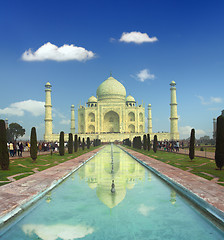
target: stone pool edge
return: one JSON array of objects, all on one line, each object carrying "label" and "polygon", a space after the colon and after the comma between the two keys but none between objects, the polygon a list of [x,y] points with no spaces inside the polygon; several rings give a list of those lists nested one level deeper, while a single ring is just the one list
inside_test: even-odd
[{"label": "stone pool edge", "polygon": [[[150,170],[170,185],[179,192],[183,194],[184,196],[195,204],[197,205],[197,207],[206,213],[216,221],[224,227],[224,212],[220,209],[216,207],[194,192],[189,189],[168,176],[163,173],[162,173],[146,163],[127,151],[130,150],[119,146],[122,150],[141,164]],[[156,161],[159,161],[143,154],[142,155],[146,157],[147,157]],[[177,169],[185,172],[186,171],[176,168]],[[141,153],[136,152],[136,153],[141,154]],[[133,150],[130,149],[131,151],[135,151]],[[176,167],[171,166],[174,168]]]},{"label": "stone pool edge", "polygon": [[[50,191],[56,187],[60,184],[71,175],[89,161],[97,155],[104,147],[104,146],[100,148],[99,148],[85,154],[87,154],[94,153],[92,156],[88,157],[88,159],[84,160],[81,164],[77,166],[68,173],[58,179],[53,179],[49,187],[49,185],[45,188],[44,189],[40,189],[40,191],[30,197],[30,196],[25,199],[22,204],[18,204],[14,209],[2,214],[0,217],[0,229],[8,222],[14,217],[15,217],[20,214],[35,203],[36,202],[42,198]],[[76,158],[67,161],[63,163],[60,163],[62,164],[66,163],[75,159],[82,157],[84,155],[81,155]],[[38,173],[44,173],[42,172],[52,169],[50,168],[40,172]],[[35,174],[32,175],[25,178],[28,178],[34,176]],[[59,163],[59,165],[52,167],[53,168],[58,166],[60,165]],[[6,185],[1,186],[6,188]],[[0,236],[2,235],[0,231]],[[24,177],[23,180],[25,179]],[[12,184],[14,183],[9,183]]]}]

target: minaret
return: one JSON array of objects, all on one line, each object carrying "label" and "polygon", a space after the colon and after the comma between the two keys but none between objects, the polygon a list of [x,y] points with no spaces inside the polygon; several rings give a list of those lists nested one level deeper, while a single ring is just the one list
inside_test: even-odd
[{"label": "minaret", "polygon": [[74,105],[71,105],[71,133],[74,134],[75,134],[75,116]]},{"label": "minaret", "polygon": [[45,131],[44,140],[47,141],[51,141],[52,139],[52,113],[51,96],[51,87],[52,87],[50,83],[48,81],[45,86],[45,94],[46,98],[45,103]]},{"label": "minaret", "polygon": [[170,91],[171,89],[171,100],[170,107],[171,105],[170,111],[170,136],[171,140],[179,140],[178,123],[177,109],[176,92],[176,88],[175,86],[176,84],[173,80],[170,84],[171,86]]},{"label": "minaret", "polygon": [[148,133],[151,134],[152,134],[152,121],[151,108],[151,104],[148,104]]}]

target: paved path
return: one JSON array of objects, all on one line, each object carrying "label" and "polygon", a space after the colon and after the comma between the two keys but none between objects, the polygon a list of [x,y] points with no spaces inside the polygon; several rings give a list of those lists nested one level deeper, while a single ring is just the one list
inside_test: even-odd
[{"label": "paved path", "polygon": [[[16,159],[27,158],[25,157],[30,157],[30,152],[23,152],[22,155],[22,157],[17,156],[17,155],[13,157],[9,157],[10,161],[12,158],[12,160]],[[38,152],[38,156],[41,155],[45,155],[50,154],[50,151],[40,151],[42,152]]]},{"label": "paved path", "polygon": [[224,187],[217,184],[213,182],[203,178],[195,175],[189,172],[185,171],[164,163],[158,160],[156,160],[150,157],[137,152],[130,149],[125,148],[125,150],[149,166],[153,168],[174,181],[180,184],[195,194],[200,198],[201,198],[216,208],[220,210],[224,213]]},{"label": "paved path", "polygon": [[2,186],[0,188],[0,218],[4,217],[4,216],[12,211],[21,211],[21,206],[33,199],[37,196],[44,191],[49,188],[72,171],[81,165],[85,161],[95,154],[100,150],[99,148],[92,151],[82,155],[78,157],[67,161],[58,165],[32,175]]},{"label": "paved path", "polygon": [[[200,157],[205,157],[211,159],[215,159],[215,152],[201,151],[195,151],[195,156]],[[188,155],[189,153],[189,148],[187,148],[181,149],[180,147],[179,152],[174,151],[174,153],[176,153]],[[165,150],[161,150],[160,149],[158,150],[163,151]]]}]

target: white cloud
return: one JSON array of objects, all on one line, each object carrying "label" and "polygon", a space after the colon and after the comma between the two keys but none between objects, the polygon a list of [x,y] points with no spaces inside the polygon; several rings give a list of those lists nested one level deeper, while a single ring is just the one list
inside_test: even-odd
[{"label": "white cloud", "polygon": [[[180,138],[183,139],[189,138],[191,133],[191,129],[194,127],[188,126],[182,126],[184,127],[179,127]],[[206,135],[206,132],[204,130],[200,129],[195,129],[195,132],[196,138],[199,138]]]},{"label": "white cloud", "polygon": [[44,114],[44,105],[45,103],[40,101],[32,100],[25,100],[27,101],[23,101],[14,103],[13,102],[10,106],[3,109],[0,109],[0,114],[9,115],[23,116],[25,112],[29,112],[30,113],[34,116],[39,116]]},{"label": "white cloud", "polygon": [[208,105],[218,103],[222,103],[222,98],[218,97],[210,97],[210,99],[206,101],[203,96],[197,96],[200,100],[202,105]]},{"label": "white cloud", "polygon": [[221,103],[222,102],[222,98],[218,97],[210,97],[211,103]]},{"label": "white cloud", "polygon": [[133,42],[137,44],[140,44],[146,42],[154,42],[159,40],[155,37],[150,38],[147,33],[143,33],[134,31],[133,32],[127,33],[128,32],[123,32],[121,37],[119,41],[123,42],[127,42],[128,43]]},{"label": "white cloud", "polygon": [[69,120],[63,119],[58,123],[65,125],[69,125],[71,121]]},{"label": "white cloud", "polygon": [[59,238],[65,240],[78,239],[83,238],[87,235],[92,234],[95,230],[91,227],[80,225],[73,226],[62,224],[49,225],[35,224],[27,224],[22,226],[24,233],[30,237],[31,237],[35,234],[40,238],[44,240],[55,240]]},{"label": "white cloud", "polygon": [[149,207],[143,204],[141,204],[139,208],[138,209],[138,210],[142,215],[147,216],[149,215],[149,212],[155,210],[155,208],[153,207]]},{"label": "white cloud", "polygon": [[137,79],[142,82],[143,82],[148,79],[152,80],[155,79],[155,75],[150,73],[151,72],[147,69],[144,69],[142,70],[138,73],[136,75]]},{"label": "white cloud", "polygon": [[34,52],[30,49],[24,52],[22,56],[22,60],[27,61],[43,61],[47,60],[60,61],[69,61],[71,60],[84,61],[92,59],[95,55],[92,51],[89,51],[82,47],[78,47],[74,45],[73,44],[69,45],[66,44],[60,47],[57,46],[48,42],[42,46]]}]

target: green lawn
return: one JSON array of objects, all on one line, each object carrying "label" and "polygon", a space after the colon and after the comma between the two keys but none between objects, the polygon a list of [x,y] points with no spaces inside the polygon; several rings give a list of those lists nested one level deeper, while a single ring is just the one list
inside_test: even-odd
[{"label": "green lawn", "polygon": [[[41,171],[59,164],[60,163],[64,162],[77,157],[83,154],[93,150],[97,148],[99,148],[99,146],[95,147],[91,147],[90,149],[81,150],[81,148],[78,152],[71,154],[65,153],[65,155],[60,157],[59,153],[55,153],[46,155],[40,155],[36,158],[38,159],[34,163],[30,157],[26,158],[14,159],[10,160],[10,165],[9,170],[4,170],[4,171],[0,169],[0,181],[9,181],[7,177],[18,174],[23,173],[25,174],[18,176],[15,177],[16,180],[26,177],[35,173],[33,170],[34,169]],[[0,186],[6,184],[8,183],[0,183]]]},{"label": "green lawn", "polygon": [[[219,182],[224,182],[224,169],[220,171],[219,169],[218,171],[215,163],[215,160],[213,160],[205,158],[195,157],[192,162],[187,155],[179,154],[169,152],[161,151],[157,151],[155,154],[152,149],[150,151],[146,151],[142,149],[140,150],[132,148],[125,146],[126,147],[158,160],[184,170],[187,170],[192,173],[201,177],[205,178],[209,180],[213,179],[215,177],[219,178],[218,183],[224,186],[224,184]],[[208,176],[211,175],[213,176]]]}]

